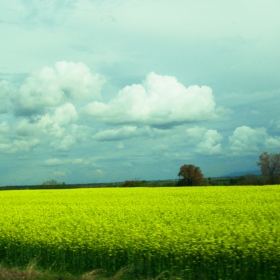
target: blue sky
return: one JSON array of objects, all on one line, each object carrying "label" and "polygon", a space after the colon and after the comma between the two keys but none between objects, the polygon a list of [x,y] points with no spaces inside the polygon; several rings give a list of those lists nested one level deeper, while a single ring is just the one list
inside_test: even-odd
[{"label": "blue sky", "polygon": [[175,179],[182,164],[193,164],[199,166],[206,177],[223,175],[232,172],[258,169],[256,162],[262,151],[280,153],[280,117],[279,113],[280,95],[280,2],[276,0],[261,1],[195,0],[157,0],[151,1],[141,0],[12,0],[1,3],[0,18],[0,185],[40,184],[49,179],[69,183],[111,182],[128,180]]}]

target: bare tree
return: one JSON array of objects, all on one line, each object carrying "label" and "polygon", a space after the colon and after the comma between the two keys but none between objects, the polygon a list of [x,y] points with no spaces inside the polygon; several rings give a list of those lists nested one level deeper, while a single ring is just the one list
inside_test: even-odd
[{"label": "bare tree", "polygon": [[262,174],[265,176],[267,176],[269,180],[269,183],[272,184],[279,183],[280,181],[280,154],[270,154],[266,152],[264,152],[259,156],[259,160],[257,163],[258,166],[260,166]]},{"label": "bare tree", "polygon": [[179,178],[181,177],[180,176],[184,178],[180,179],[179,179],[178,185],[193,186],[200,185],[204,182],[203,175],[199,167],[197,167],[193,165],[188,165],[184,164],[186,165],[181,166],[180,170],[178,174]]},{"label": "bare tree", "polygon": [[56,180],[52,179],[53,180],[46,181],[41,185],[45,185],[52,186],[59,185],[59,184]]}]

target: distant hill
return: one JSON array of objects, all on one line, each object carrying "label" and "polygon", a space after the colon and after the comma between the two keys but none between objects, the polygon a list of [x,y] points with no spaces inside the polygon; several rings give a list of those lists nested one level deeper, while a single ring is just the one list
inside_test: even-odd
[{"label": "distant hill", "polygon": [[220,177],[237,177],[247,175],[261,175],[261,171],[259,170],[251,170],[247,171],[244,171],[234,172],[227,174],[223,176]]}]

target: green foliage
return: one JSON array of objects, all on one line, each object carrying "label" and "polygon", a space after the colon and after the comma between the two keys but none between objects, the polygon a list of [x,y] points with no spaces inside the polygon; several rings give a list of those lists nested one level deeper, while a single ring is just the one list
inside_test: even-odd
[{"label": "green foliage", "polygon": [[142,184],[142,186],[146,183],[144,182],[133,180],[126,180],[123,185],[123,187],[134,187],[141,186]]},{"label": "green foliage", "polygon": [[38,267],[76,273],[81,273],[95,269],[102,268],[113,273],[126,266],[133,266],[135,276],[154,277],[167,270],[166,275],[177,275],[179,279],[237,279],[280,279],[279,259],[280,255],[280,216],[279,212],[280,202],[280,186],[267,186],[265,187],[253,187],[145,188],[80,189],[62,190],[0,191],[1,230],[0,235],[0,262],[13,266],[24,266],[36,257]]},{"label": "green foliage", "polygon": [[245,175],[236,177],[228,178],[212,178],[209,180],[208,178],[209,185],[214,186],[259,186],[267,184],[267,178],[263,176],[249,174]]}]

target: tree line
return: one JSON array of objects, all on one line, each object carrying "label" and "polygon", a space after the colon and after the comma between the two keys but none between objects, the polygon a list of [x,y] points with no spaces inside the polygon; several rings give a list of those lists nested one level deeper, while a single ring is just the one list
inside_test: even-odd
[{"label": "tree line", "polygon": [[[115,184],[104,183],[100,184],[82,184],[66,185],[64,182],[60,183],[54,180],[45,181],[41,186],[26,186],[18,187],[16,188],[45,189],[50,189],[55,188],[62,189],[82,187],[104,187],[108,186],[123,187],[134,187],[145,186],[149,187],[164,186],[221,186],[244,185],[257,185],[280,184],[280,153],[278,154],[263,152],[259,157],[259,161],[255,162],[259,166],[262,174],[261,176],[257,175],[249,174],[237,177],[227,178],[205,178],[200,168],[192,164],[185,164],[181,166],[178,174],[179,180],[146,181],[144,180],[128,180],[123,183],[120,182]],[[2,187],[1,190],[8,189],[15,189],[15,187]]]},{"label": "tree line", "polygon": [[261,169],[262,176],[252,175],[250,174],[234,178],[218,179],[208,179],[204,178],[203,174],[200,169],[200,168],[192,164],[186,164],[181,166],[178,174],[179,178],[177,185],[180,186],[194,186],[217,185],[257,185],[276,184],[280,184],[280,153],[278,154],[263,152],[259,157],[259,161],[256,163]]}]

